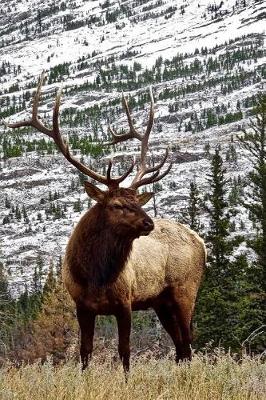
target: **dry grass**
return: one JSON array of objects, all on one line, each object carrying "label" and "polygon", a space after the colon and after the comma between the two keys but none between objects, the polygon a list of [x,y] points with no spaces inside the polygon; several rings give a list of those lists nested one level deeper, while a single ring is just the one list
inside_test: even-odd
[{"label": "dry grass", "polygon": [[260,358],[254,358],[244,357],[239,363],[230,354],[218,353],[210,355],[195,355],[191,364],[184,363],[178,366],[169,358],[157,360],[145,356],[139,357],[133,361],[130,377],[126,385],[121,365],[113,363],[111,353],[102,364],[96,358],[85,373],[81,373],[79,365],[71,361],[63,365],[54,367],[49,361],[44,364],[36,363],[32,365],[26,365],[18,369],[8,365],[0,370],[0,400],[28,400],[32,399],[45,400],[98,400],[102,399],[115,400],[149,400],[153,399],[162,400],[170,399],[187,400],[207,399],[211,400],[220,399],[249,400],[266,398],[266,367]]}]

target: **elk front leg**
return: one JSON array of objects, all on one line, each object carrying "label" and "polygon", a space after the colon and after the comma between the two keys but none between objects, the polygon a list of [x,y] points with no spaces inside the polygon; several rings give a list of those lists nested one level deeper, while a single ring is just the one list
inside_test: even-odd
[{"label": "elk front leg", "polygon": [[131,307],[127,307],[123,306],[117,313],[116,316],[118,328],[118,350],[120,358],[123,364],[124,371],[126,376],[127,381],[127,375],[129,371],[130,363],[130,342],[131,320]]},{"label": "elk front leg", "polygon": [[85,370],[87,368],[89,359],[91,359],[92,352],[93,348],[93,340],[95,321],[95,315],[91,312],[85,307],[81,305],[77,305],[77,316],[80,328],[81,336],[80,354],[82,366],[82,370]]}]

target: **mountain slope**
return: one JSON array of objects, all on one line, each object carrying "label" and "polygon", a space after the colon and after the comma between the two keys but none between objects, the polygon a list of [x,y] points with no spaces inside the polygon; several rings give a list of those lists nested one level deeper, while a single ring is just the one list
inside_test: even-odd
[{"label": "mountain slope", "polygon": [[[102,1],[21,1],[2,1],[0,32],[0,117],[12,120],[24,118],[31,110],[31,98],[40,73],[45,69],[47,77],[39,112],[47,121],[51,115],[52,104],[56,89],[63,85],[63,96],[61,110],[62,133],[67,134],[73,151],[103,171],[106,158],[110,157],[109,152],[97,145],[99,139],[107,140],[107,127],[110,122],[117,128],[126,127],[126,120],[120,104],[121,90],[129,96],[129,103],[139,128],[146,124],[149,105],[148,87],[152,85],[156,103],[156,120],[151,144],[154,158],[159,157],[165,147],[170,145],[173,169],[158,188],[164,189],[155,196],[159,215],[178,219],[187,203],[189,182],[195,178],[202,191],[207,187],[205,177],[209,167],[208,150],[220,142],[225,156],[230,177],[244,177],[250,165],[244,153],[239,153],[235,138],[250,116],[256,93],[262,90],[265,77],[264,23],[265,7],[263,1],[184,1],[177,7],[176,2],[168,0]],[[3,260],[16,290],[21,290],[33,272],[38,256],[55,260],[63,253],[67,238],[88,202],[81,185],[82,179],[57,152],[49,139],[30,130],[12,133],[1,127],[0,137],[1,165],[0,221],[4,221],[1,231]],[[126,147],[118,145],[114,156],[123,164],[118,168],[123,170],[128,160],[138,153],[138,143],[132,142]],[[243,212],[236,222],[240,227],[241,219],[247,224],[246,216]]]}]

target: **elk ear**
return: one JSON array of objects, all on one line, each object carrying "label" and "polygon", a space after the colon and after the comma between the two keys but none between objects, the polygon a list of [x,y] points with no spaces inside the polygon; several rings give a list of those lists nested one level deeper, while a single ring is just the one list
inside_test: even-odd
[{"label": "elk ear", "polygon": [[145,193],[137,194],[137,198],[140,205],[142,206],[144,205],[153,197],[154,193],[152,192],[143,192]]},{"label": "elk ear", "polygon": [[87,181],[84,182],[86,192],[90,198],[91,198],[96,201],[100,203],[103,202],[105,193],[101,190],[95,186],[91,183]]}]

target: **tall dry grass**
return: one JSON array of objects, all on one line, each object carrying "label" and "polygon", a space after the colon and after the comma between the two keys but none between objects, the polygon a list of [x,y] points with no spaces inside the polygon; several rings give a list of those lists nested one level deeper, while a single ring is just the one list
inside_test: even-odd
[{"label": "tall dry grass", "polygon": [[266,399],[266,366],[259,357],[253,358],[246,356],[241,360],[236,361],[231,355],[220,352],[210,355],[195,355],[191,364],[183,363],[177,366],[169,357],[158,360],[145,356],[137,357],[133,362],[128,382],[126,385],[121,365],[113,362],[112,355],[107,356],[103,364],[96,359],[91,364],[87,372],[81,373],[80,366],[72,361],[60,366],[53,366],[51,361],[44,364],[37,363],[30,365],[25,365],[18,369],[8,364],[0,370],[0,400],[29,400],[33,399],[44,400],[98,400],[102,399],[115,400],[164,400],[168,399],[189,400],[204,399],[208,400],[225,399],[241,400]]}]

